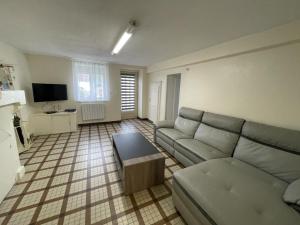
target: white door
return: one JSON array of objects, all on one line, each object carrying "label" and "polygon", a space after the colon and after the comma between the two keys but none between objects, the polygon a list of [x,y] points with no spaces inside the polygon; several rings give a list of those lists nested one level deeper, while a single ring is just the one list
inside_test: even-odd
[{"label": "white door", "polygon": [[179,102],[180,86],[181,74],[175,74],[173,75],[168,75],[167,78],[167,83],[166,102],[166,112],[165,116],[166,120],[173,121],[178,117]]},{"label": "white door", "polygon": [[137,102],[137,78],[138,74],[134,72],[121,72],[121,118],[124,119],[137,118],[137,111],[138,113],[137,107],[138,109]]},{"label": "white door", "polygon": [[151,82],[149,88],[149,106],[148,115],[148,119],[155,123],[156,121],[160,120],[160,108],[161,90],[162,82],[160,81],[158,82]]}]

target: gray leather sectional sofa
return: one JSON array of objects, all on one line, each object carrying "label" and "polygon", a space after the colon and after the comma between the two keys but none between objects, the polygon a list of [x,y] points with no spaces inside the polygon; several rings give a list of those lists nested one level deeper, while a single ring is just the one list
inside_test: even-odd
[{"label": "gray leather sectional sofa", "polygon": [[240,119],[187,108],[181,108],[178,117],[175,122],[163,121],[157,123],[155,129],[155,142],[164,148],[187,168],[175,172],[173,178],[173,200],[176,207],[188,224],[216,225],[300,225],[300,215],[298,211],[300,207],[300,132],[247,121]]}]

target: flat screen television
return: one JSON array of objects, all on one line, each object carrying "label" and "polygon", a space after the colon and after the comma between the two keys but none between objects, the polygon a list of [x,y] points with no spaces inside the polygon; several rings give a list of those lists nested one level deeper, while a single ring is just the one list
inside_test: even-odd
[{"label": "flat screen television", "polygon": [[33,92],[34,102],[43,102],[54,101],[67,100],[67,85],[63,84],[49,84],[37,83],[33,83],[32,86]]}]

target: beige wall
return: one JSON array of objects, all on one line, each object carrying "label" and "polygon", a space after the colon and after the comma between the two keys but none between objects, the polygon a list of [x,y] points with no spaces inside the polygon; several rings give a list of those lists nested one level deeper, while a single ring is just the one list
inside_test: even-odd
[{"label": "beige wall", "polygon": [[0,184],[0,204],[8,192],[15,182],[19,172],[24,169],[20,161],[17,147],[16,138],[12,121],[12,114],[14,111],[14,106],[12,105],[0,107],[0,151],[0,163],[1,167],[0,174],[1,179]]},{"label": "beige wall", "polygon": [[176,73],[182,73],[180,99],[180,105],[233,116],[241,117],[246,119],[294,129],[300,129],[300,60],[300,21],[296,22],[261,33],[249,36],[194,53],[159,63],[148,67],[149,77],[149,82],[161,80],[163,82],[162,95],[162,106],[160,109],[161,118],[164,118],[165,111],[166,75]]},{"label": "beige wall", "polygon": [[147,118],[147,112],[148,94],[148,76],[145,71],[146,70],[140,70],[139,74],[138,87],[138,117],[141,118]]},{"label": "beige wall", "polygon": [[14,86],[16,90],[25,90],[26,95],[27,105],[21,107],[21,111],[23,120],[27,121],[29,119],[29,115],[31,112],[30,102],[31,90],[31,80],[30,73],[26,57],[25,56],[21,51],[9,45],[2,42],[0,42],[0,64],[10,64],[14,66],[14,71],[12,75],[14,79]]},{"label": "beige wall", "polygon": [[[1,138],[0,145],[0,160],[1,170],[0,175],[1,179],[0,184],[0,203],[14,183],[16,177],[19,172],[24,169],[20,162],[17,146],[16,140],[16,136],[14,132],[13,123],[13,113],[16,111],[13,105],[6,106],[0,107],[0,134]],[[28,102],[28,93],[30,93],[30,87],[31,83],[29,70],[26,58],[22,52],[11,46],[4,43],[0,42],[0,63],[7,64],[12,64],[15,70],[12,74],[14,78],[14,85],[15,89],[20,90],[25,90],[27,97],[26,97]],[[26,106],[21,106],[21,112],[23,120],[28,120],[31,109],[29,105],[24,105]],[[8,132],[10,137],[4,139]]]},{"label": "beige wall", "polygon": [[[28,54],[27,58],[30,68],[32,78],[32,82],[51,83],[62,83],[67,84],[68,88],[68,95],[69,99],[68,101],[64,101],[49,103],[47,105],[44,103],[33,103],[36,111],[40,111],[51,110],[52,106],[56,106],[59,104],[61,108],[69,108],[76,107],[78,111],[78,122],[83,123],[81,116],[80,104],[74,101],[73,88],[72,63],[71,59],[67,58],[50,56]],[[110,93],[111,100],[105,103],[105,119],[100,121],[88,121],[91,122],[95,122],[116,121],[121,120],[120,101],[120,70],[125,69],[140,71],[145,71],[145,69],[141,67],[129,66],[125,65],[113,64],[109,64]]]}]

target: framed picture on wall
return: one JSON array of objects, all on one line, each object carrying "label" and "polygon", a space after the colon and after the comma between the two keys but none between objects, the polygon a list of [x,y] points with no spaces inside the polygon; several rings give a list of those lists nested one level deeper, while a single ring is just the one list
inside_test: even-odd
[{"label": "framed picture on wall", "polygon": [[7,90],[14,90],[13,81],[10,68],[5,66],[6,65],[0,65],[0,91]]}]

